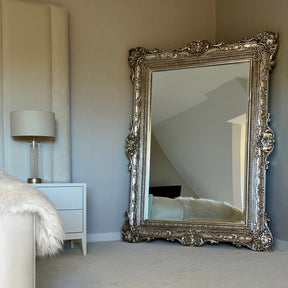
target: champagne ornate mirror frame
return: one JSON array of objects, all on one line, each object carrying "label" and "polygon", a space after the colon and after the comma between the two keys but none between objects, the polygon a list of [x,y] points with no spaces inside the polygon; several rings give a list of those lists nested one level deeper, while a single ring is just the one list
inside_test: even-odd
[{"label": "champagne ornate mirror frame", "polygon": [[[193,41],[183,48],[166,52],[156,49],[150,50],[140,47],[129,50],[129,64],[131,71],[131,77],[134,87],[132,121],[130,125],[130,132],[126,141],[126,150],[129,160],[129,170],[131,175],[129,208],[126,213],[126,220],[122,229],[122,240],[129,242],[149,241],[160,238],[172,241],[178,241],[185,246],[200,246],[206,243],[230,242],[238,247],[244,246],[256,251],[272,251],[273,237],[267,223],[269,219],[265,211],[266,173],[269,163],[267,159],[274,147],[274,135],[268,124],[270,120],[268,109],[269,76],[278,47],[278,32],[263,32],[249,39],[245,39],[234,44],[219,43],[215,45],[205,41]],[[248,102],[246,181],[246,198],[245,221],[240,223],[205,222],[158,220],[147,219],[146,214],[148,193],[150,145],[151,137],[151,90],[152,72],[174,69],[180,69],[243,62],[249,62],[250,68]]]}]

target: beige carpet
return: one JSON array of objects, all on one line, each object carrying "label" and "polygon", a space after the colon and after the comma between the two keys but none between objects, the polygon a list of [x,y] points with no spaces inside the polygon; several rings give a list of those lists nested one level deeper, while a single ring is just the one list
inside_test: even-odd
[{"label": "beige carpet", "polygon": [[65,249],[62,255],[48,259],[41,259],[37,261],[37,288],[92,288],[121,287],[125,288],[170,287],[193,287],[202,288],[219,287],[223,288],[246,287],[271,287],[275,288],[282,287],[288,287],[288,251],[278,251],[262,253],[252,251],[244,248],[240,249],[226,244],[214,245],[207,245],[200,247],[184,247],[179,244],[159,240],[149,243],[145,242],[134,244],[119,242],[97,242],[88,244],[88,255],[83,257],[79,248]]}]

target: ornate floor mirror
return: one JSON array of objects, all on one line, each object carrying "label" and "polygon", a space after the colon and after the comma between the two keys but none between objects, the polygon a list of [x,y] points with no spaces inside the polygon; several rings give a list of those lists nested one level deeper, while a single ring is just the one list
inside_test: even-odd
[{"label": "ornate floor mirror", "polygon": [[150,50],[140,47],[130,50],[129,61],[134,88],[132,120],[129,134],[126,141],[126,152],[129,158],[129,170],[131,175],[129,207],[126,214],[126,220],[122,229],[122,239],[129,242],[150,241],[157,238],[176,241],[188,246],[200,246],[206,243],[230,242],[238,247],[244,246],[257,251],[272,251],[273,238],[267,223],[269,219],[265,211],[266,173],[269,163],[267,158],[274,148],[274,135],[268,124],[270,120],[268,109],[269,77],[278,48],[278,32],[263,32],[250,39],[245,39],[234,44],[221,43],[214,45],[206,41],[195,41],[182,48],[166,52],[156,49]]}]

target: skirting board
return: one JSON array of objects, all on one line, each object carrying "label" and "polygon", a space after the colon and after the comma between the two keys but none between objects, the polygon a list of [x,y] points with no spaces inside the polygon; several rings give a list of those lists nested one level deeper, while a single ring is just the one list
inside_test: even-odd
[{"label": "skirting board", "polygon": [[288,241],[281,240],[275,239],[274,240],[274,250],[287,251],[288,251]]},{"label": "skirting board", "polygon": [[88,234],[87,237],[87,242],[100,242],[113,241],[117,241],[121,240],[121,233],[119,232],[112,232],[110,233],[104,233]]}]

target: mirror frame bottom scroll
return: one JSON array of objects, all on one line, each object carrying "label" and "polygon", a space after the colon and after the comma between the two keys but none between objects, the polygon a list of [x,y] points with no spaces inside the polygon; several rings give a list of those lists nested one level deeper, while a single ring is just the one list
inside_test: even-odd
[{"label": "mirror frame bottom scroll", "polygon": [[[274,134],[268,124],[270,120],[270,115],[268,111],[269,75],[274,63],[278,48],[278,32],[262,32],[249,39],[245,39],[233,44],[220,43],[215,45],[205,41],[192,41],[186,47],[166,52],[156,49],[150,50],[140,47],[129,50],[129,61],[132,82],[134,86],[132,120],[130,127],[130,132],[126,140],[126,153],[129,159],[130,183],[130,196],[129,207],[126,213],[126,220],[122,228],[122,240],[128,242],[151,241],[155,239],[165,239],[171,241],[177,241],[186,246],[200,246],[207,243],[229,242],[238,247],[244,246],[255,251],[273,251],[273,237],[268,225],[269,218],[265,210],[266,172],[269,164],[268,157],[274,149]],[[153,220],[145,219],[145,212],[147,192],[147,136],[150,131],[149,125],[150,113],[150,92],[151,72],[170,68],[212,65],[219,63],[231,63],[248,59],[251,63],[248,123],[249,129],[248,137],[247,178],[247,195],[246,218],[245,223],[223,223]]]}]

